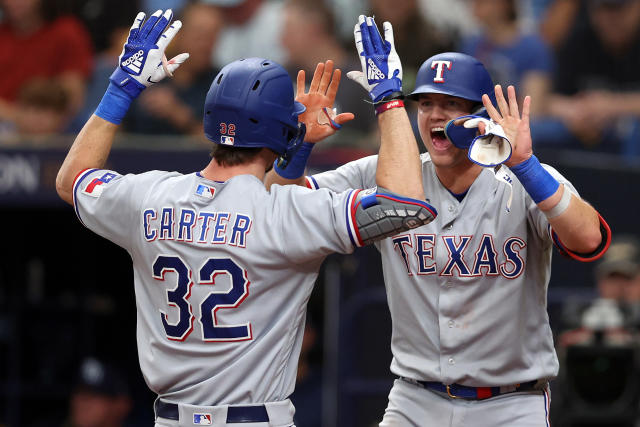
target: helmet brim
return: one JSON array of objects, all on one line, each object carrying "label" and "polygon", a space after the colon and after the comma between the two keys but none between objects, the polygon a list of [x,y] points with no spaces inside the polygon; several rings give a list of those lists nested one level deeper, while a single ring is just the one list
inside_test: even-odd
[{"label": "helmet brim", "polygon": [[441,94],[448,95],[477,102],[481,102],[481,100],[475,99],[471,99],[474,97],[470,97],[464,96],[468,94],[462,94],[458,91],[454,90],[446,90],[440,89],[431,85],[422,85],[415,88],[415,90],[408,95],[407,94],[407,98],[416,101],[418,100],[421,94]]}]

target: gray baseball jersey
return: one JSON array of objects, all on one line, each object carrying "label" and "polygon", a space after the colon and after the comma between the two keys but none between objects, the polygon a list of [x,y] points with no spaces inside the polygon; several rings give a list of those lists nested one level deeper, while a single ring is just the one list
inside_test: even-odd
[{"label": "gray baseball jersey", "polygon": [[225,182],[213,182],[196,173],[185,175],[174,172],[153,171],[137,175],[121,175],[112,171],[94,169],[81,172],[74,184],[74,207],[79,218],[86,227],[126,249],[132,258],[137,309],[137,340],[141,370],[150,389],[169,401],[203,405],[239,404],[281,401],[293,392],[305,320],[306,305],[323,259],[332,252],[350,253],[359,243],[353,233],[352,206],[355,190],[338,194],[325,189],[322,193],[295,186],[274,186],[269,194],[259,179],[251,175],[239,175]]},{"label": "gray baseball jersey", "polygon": [[[481,387],[507,385],[557,376],[558,364],[546,309],[546,296],[550,273],[553,242],[548,221],[509,170],[499,181],[491,169],[483,169],[460,203],[440,182],[428,154],[422,154],[423,183],[427,201],[438,209],[439,214],[432,223],[375,243],[382,256],[384,278],[392,322],[392,372],[400,376],[420,380]],[[370,156],[347,164],[337,169],[307,177],[307,186],[314,188],[329,188],[337,192],[349,188],[361,188],[375,184],[377,156]],[[554,169],[546,165],[546,169],[559,181],[576,194],[572,185]]]}]

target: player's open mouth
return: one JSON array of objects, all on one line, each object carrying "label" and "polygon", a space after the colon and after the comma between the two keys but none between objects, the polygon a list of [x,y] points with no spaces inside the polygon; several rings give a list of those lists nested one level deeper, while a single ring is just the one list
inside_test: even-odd
[{"label": "player's open mouth", "polygon": [[434,148],[438,150],[446,150],[451,145],[450,141],[446,137],[443,127],[433,127],[431,130],[431,137]]}]

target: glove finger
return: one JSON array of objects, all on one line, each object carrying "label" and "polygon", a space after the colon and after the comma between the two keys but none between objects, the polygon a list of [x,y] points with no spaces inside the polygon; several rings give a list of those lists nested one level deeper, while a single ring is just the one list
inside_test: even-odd
[{"label": "glove finger", "polygon": [[172,72],[176,69],[190,57],[189,53],[182,53],[178,55],[177,55],[170,60],[169,60],[167,64],[167,68]]},{"label": "glove finger", "polygon": [[130,29],[129,34],[127,41],[127,43],[130,43],[137,38],[139,31],[139,29],[142,23],[145,19],[146,15],[144,12],[139,12],[134,20],[133,24]]},{"label": "glove finger", "polygon": [[167,45],[170,43],[177,33],[181,28],[182,24],[180,20],[177,20],[172,23],[168,29],[164,32],[160,38],[157,43],[158,49],[162,50],[166,49]]},{"label": "glove finger", "polygon": [[368,54],[374,53],[373,47],[370,36],[369,29],[367,22],[369,18],[365,19],[364,15],[360,15],[359,20],[362,39],[363,53],[362,51],[361,56]]},{"label": "glove finger", "polygon": [[375,22],[374,18],[371,17],[367,17],[367,24],[369,31],[370,39],[372,43],[374,49],[376,53],[384,53],[384,49],[382,37]]},{"label": "glove finger", "polygon": [[173,13],[171,9],[167,9],[164,13],[158,20],[157,22],[150,32],[148,37],[156,44],[164,34],[162,34],[167,27],[171,21],[173,17]]},{"label": "glove finger", "polygon": [[392,24],[387,21],[383,23],[383,25],[384,37],[385,41],[389,43],[392,50],[395,50],[394,38]]},{"label": "glove finger", "polygon": [[173,72],[189,57],[189,53],[183,53],[178,55],[167,61],[163,55],[163,61],[154,72],[151,77],[150,80],[151,83],[156,83],[162,80],[168,76],[173,76]]},{"label": "glove finger", "polygon": [[145,40],[148,36],[152,29],[153,29],[159,18],[162,14],[162,10],[158,10],[152,14],[149,18],[142,26],[139,31],[138,38],[140,40]]},{"label": "glove finger", "polygon": [[354,38],[355,44],[361,64],[362,69],[364,70],[366,66],[365,57],[363,53],[362,33],[359,22],[354,27]]},{"label": "glove finger", "polygon": [[347,73],[347,77],[352,80],[359,84],[367,90],[368,90],[369,86],[366,78],[363,72],[359,71],[350,71],[348,72]]}]

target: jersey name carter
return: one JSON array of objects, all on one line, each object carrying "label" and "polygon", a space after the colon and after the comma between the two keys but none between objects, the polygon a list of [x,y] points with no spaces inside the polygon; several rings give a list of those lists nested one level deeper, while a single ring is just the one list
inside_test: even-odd
[{"label": "jersey name carter", "polygon": [[226,244],[243,248],[246,247],[247,237],[251,228],[252,220],[250,215],[241,213],[197,211],[193,209],[183,208],[177,212],[173,207],[165,207],[160,209],[152,208],[143,209],[142,218],[144,238],[148,243],[159,240],[171,240],[187,242],[194,242],[200,244]]}]

